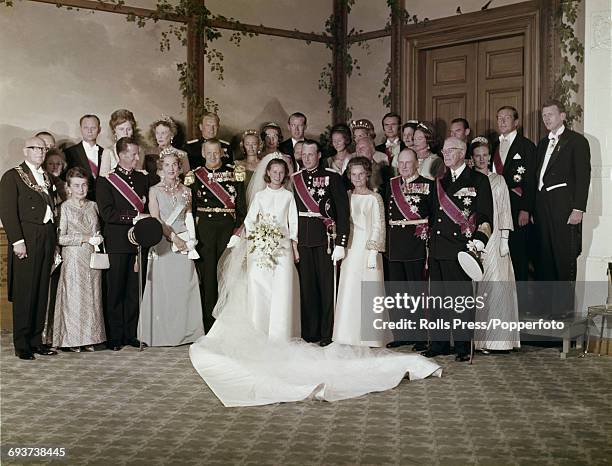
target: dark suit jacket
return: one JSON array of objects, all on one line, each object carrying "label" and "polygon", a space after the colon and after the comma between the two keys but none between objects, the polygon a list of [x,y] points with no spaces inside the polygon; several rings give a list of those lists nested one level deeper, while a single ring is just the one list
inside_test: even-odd
[{"label": "dark suit jacket", "polygon": [[281,142],[278,147],[279,151],[285,154],[290,155],[293,159],[294,153],[294,148],[293,143],[291,138],[290,138]]},{"label": "dark suit jacket", "polygon": [[[452,182],[450,169],[440,180],[443,188],[455,205],[470,216],[475,213],[476,231],[469,236],[461,232],[460,226],[453,222],[440,207],[440,202],[437,192],[437,182],[434,182],[434,205],[433,214],[429,216],[430,222],[430,256],[435,259],[444,260],[457,260],[458,252],[465,251],[468,241],[475,239],[480,240],[486,245],[493,229],[493,203],[491,187],[487,176],[466,166],[459,178]],[[458,194],[469,190],[473,191],[475,195],[458,196]]]},{"label": "dark suit jacket", "polygon": [[[8,292],[9,300],[12,300],[13,266],[13,243],[26,239],[23,229],[25,224],[43,224],[48,204],[54,210],[52,184],[49,196],[38,192],[32,189],[23,181],[16,168],[7,171],[0,180],[0,219],[7,235],[8,241]],[[24,161],[20,166],[34,186],[36,181],[31,171]]]},{"label": "dark suit jacket", "polygon": [[[137,248],[128,239],[128,232],[133,225],[133,219],[139,214],[134,208],[106,177],[98,177],[96,190],[98,209],[104,223],[104,230],[105,246],[108,253],[137,254]],[[131,179],[136,193],[141,197],[145,196],[145,212],[148,212],[149,183],[146,175],[135,170],[131,173]],[[115,171],[120,177],[129,182],[129,178],[115,169]]]},{"label": "dark suit jacket", "polygon": [[[585,137],[580,134],[565,128],[551,156],[543,178],[544,184],[542,190],[553,197],[552,201],[558,214],[567,218],[573,209],[586,211],[591,172],[590,155],[590,149],[589,144]],[[549,142],[548,137],[544,137],[537,146],[537,153],[536,189],[540,178],[540,174]]]},{"label": "dark suit jacket", "polygon": [[[66,171],[74,167],[79,167],[84,169],[88,175],[88,183],[89,188],[87,198],[95,202],[95,196],[96,180],[91,170],[83,144],[83,140],[81,142],[72,146],[67,148],[65,151],[67,166]],[[104,148],[98,145],[98,153],[97,164],[100,168],[102,155]]]},{"label": "dark suit jacket", "polygon": [[[510,192],[511,209],[513,220],[516,227],[518,220],[518,212],[523,210],[533,214],[535,199],[535,192],[537,184],[536,177],[536,147],[534,143],[520,134],[517,134],[509,149],[503,168],[503,175]],[[499,151],[499,140],[498,140],[493,153]]]},{"label": "dark suit jacket", "polygon": [[[385,142],[375,147],[376,151],[378,151],[386,154],[386,140]],[[400,139],[400,152],[406,148],[405,143]]]}]

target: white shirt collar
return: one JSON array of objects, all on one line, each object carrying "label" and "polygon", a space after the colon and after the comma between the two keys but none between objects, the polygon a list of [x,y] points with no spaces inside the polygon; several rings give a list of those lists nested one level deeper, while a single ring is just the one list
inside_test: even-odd
[{"label": "white shirt collar", "polygon": [[566,127],[562,124],[560,128],[555,132],[553,132],[551,131],[548,136],[549,139],[558,139],[560,135],[564,132],[565,128]]},{"label": "white shirt collar", "polygon": [[25,161],[26,165],[30,168],[31,172],[35,174],[37,173],[39,174],[43,174],[44,172],[43,168],[41,166],[37,168],[33,164],[26,160]]},{"label": "white shirt collar", "polygon": [[391,139],[387,139],[385,144],[387,145],[385,146],[391,146],[395,145],[399,143],[399,137],[397,137],[392,140]]},{"label": "white shirt collar", "polygon": [[291,140],[292,138],[292,143],[294,147],[296,143],[304,140],[303,139],[303,138],[299,140],[295,139],[292,136]]},{"label": "white shirt collar", "polygon": [[506,136],[503,135],[503,134],[499,136],[499,141],[506,140],[511,143],[513,142],[517,134],[517,130],[514,130],[511,132]]},{"label": "white shirt collar", "polygon": [[455,181],[461,175],[464,170],[466,166],[465,161],[460,167],[455,170],[450,169],[453,176],[454,174]]},{"label": "white shirt collar", "polygon": [[93,150],[98,148],[98,147],[97,143],[93,145],[91,145],[87,142],[84,140],[83,139],[82,143],[85,150],[89,150],[93,151]]}]

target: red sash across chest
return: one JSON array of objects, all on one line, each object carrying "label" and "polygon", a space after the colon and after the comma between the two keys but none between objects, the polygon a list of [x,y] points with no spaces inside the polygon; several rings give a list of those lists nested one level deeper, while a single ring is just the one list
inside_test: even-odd
[{"label": "red sash across chest", "polygon": [[220,183],[212,179],[212,177],[209,177],[210,173],[206,169],[205,167],[200,167],[194,171],[194,173],[204,186],[223,204],[225,208],[231,209],[235,209],[235,204],[230,195]]},{"label": "red sash across chest", "polygon": [[145,208],[144,202],[142,200],[129,184],[115,173],[110,173],[107,178],[109,181],[119,192],[139,213],[143,213]]},{"label": "red sash across chest", "polygon": [[[390,183],[392,195],[396,205],[403,216],[409,220],[418,220],[423,219],[417,211],[413,213],[411,204],[406,199],[401,188],[401,180],[400,176],[395,178],[391,179]],[[417,224],[415,231],[415,236],[421,237],[428,229],[428,224]]]},{"label": "red sash across chest", "polygon": [[88,159],[87,159],[89,166],[94,177],[98,178],[98,167],[95,163]]},{"label": "red sash across chest", "polygon": [[456,224],[460,226],[462,235],[467,233],[469,237],[476,229],[475,218],[475,214],[473,214],[467,218],[459,208],[446,193],[442,186],[440,177],[436,181],[438,198],[439,200],[440,206],[448,217]]},{"label": "red sash across chest", "polygon": [[296,191],[300,199],[309,212],[321,215],[320,219],[321,218],[325,226],[328,227],[335,223],[334,220],[328,217],[323,217],[320,211],[319,205],[312,196],[309,191],[305,183],[303,176],[303,172],[297,174],[293,177],[294,185]]}]

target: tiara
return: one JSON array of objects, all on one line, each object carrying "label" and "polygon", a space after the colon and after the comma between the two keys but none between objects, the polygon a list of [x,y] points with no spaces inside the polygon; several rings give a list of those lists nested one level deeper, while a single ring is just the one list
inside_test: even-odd
[{"label": "tiara", "polygon": [[372,122],[366,119],[358,119],[360,120],[355,120],[351,121],[350,126],[352,130],[359,129],[364,129],[373,130],[374,128]]},{"label": "tiara", "polygon": [[472,144],[476,143],[480,143],[489,144],[489,143],[488,139],[482,136],[480,136],[473,138],[471,142]]},{"label": "tiara", "polygon": [[262,131],[267,128],[274,128],[281,129],[281,128],[277,123],[273,122],[269,122],[265,124],[264,124],[262,128]]},{"label": "tiara", "polygon": [[170,117],[166,115],[162,114],[161,117],[153,122],[152,127],[156,127],[158,125],[162,123],[164,123],[170,126],[172,132],[176,134],[177,128],[175,121]]},{"label": "tiara", "polygon": [[259,138],[259,132],[253,129],[249,129],[245,131],[244,131],[242,135],[242,138],[244,138],[247,136],[258,136]]},{"label": "tiara", "polygon": [[178,149],[177,149],[172,146],[168,146],[161,151],[158,158],[162,159],[167,156],[169,156],[173,155],[179,158],[181,157],[181,154]]},{"label": "tiara", "polygon": [[417,120],[409,120],[404,123],[406,124],[412,124],[419,125],[420,122]]}]

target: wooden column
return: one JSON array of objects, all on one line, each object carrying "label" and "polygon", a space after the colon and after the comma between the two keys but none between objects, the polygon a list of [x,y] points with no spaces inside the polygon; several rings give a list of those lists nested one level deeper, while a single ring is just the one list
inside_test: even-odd
[{"label": "wooden column", "polygon": [[204,78],[205,74],[204,39],[202,34],[198,34],[193,21],[189,21],[188,26],[187,57],[187,62],[194,72],[194,85],[196,86],[197,96],[194,102],[189,102],[187,112],[187,124],[188,138],[195,138],[201,135],[198,127],[199,121],[196,120],[201,109],[197,108],[197,103],[204,103]]},{"label": "wooden column", "polygon": [[347,96],[347,80],[346,67],[348,44],[347,36],[348,28],[348,15],[347,0],[333,0],[334,30],[332,49],[333,53],[332,101],[332,124],[346,122]]},{"label": "wooden column", "polygon": [[402,39],[403,13],[405,10],[405,0],[396,0],[391,7],[391,55],[390,59],[391,69],[390,89],[391,105],[390,111],[401,114],[401,86],[402,54]]}]

